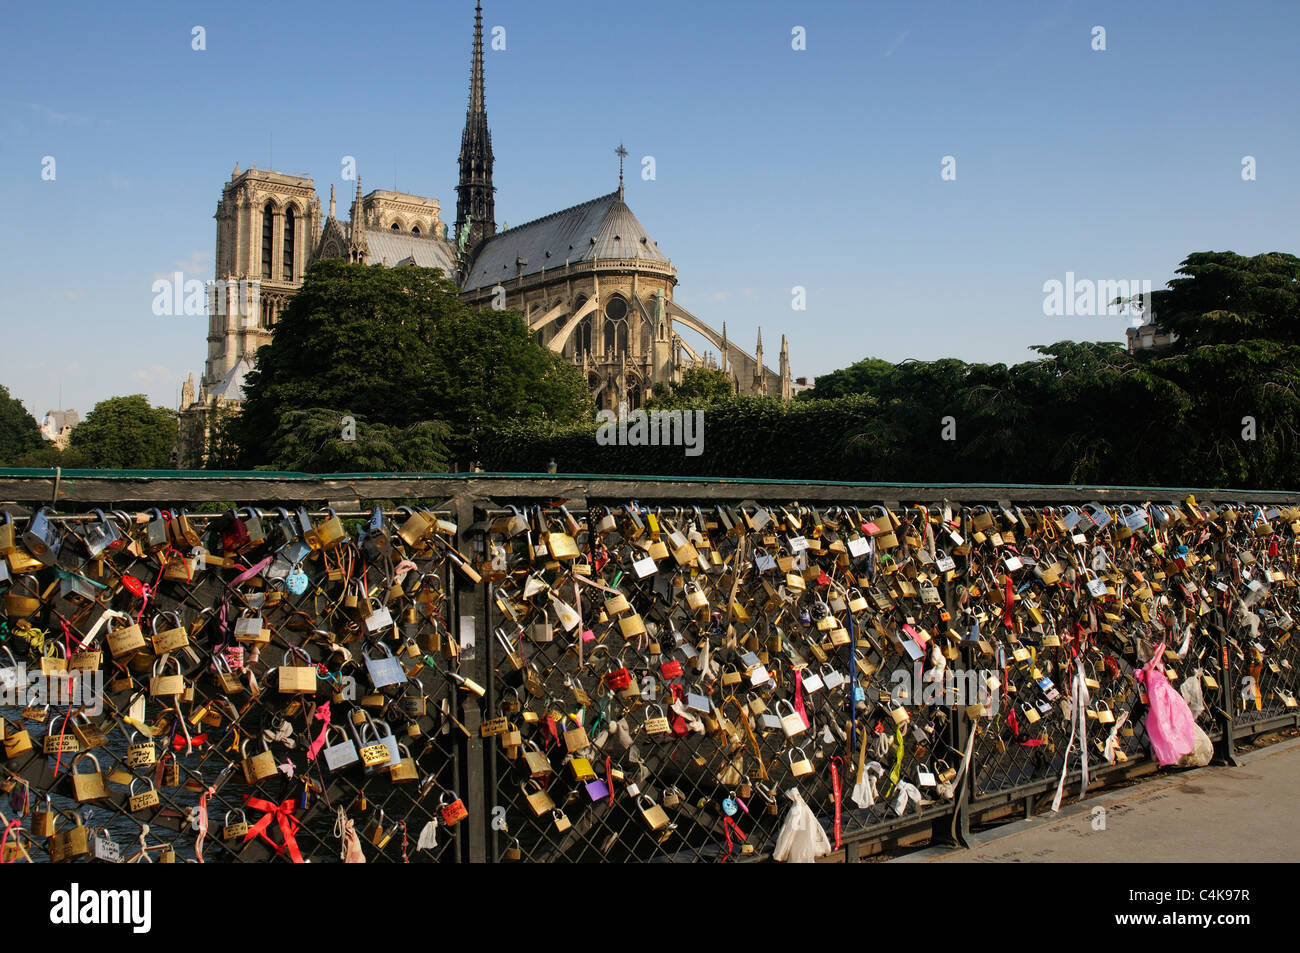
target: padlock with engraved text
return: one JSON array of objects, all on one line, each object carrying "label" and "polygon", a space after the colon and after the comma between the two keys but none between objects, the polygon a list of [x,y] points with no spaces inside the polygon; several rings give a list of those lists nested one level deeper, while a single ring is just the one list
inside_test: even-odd
[{"label": "padlock with engraved text", "polygon": [[[127,809],[130,813],[134,813],[156,807],[160,804],[160,796],[151,779],[145,778],[134,778],[130,784]],[[137,794],[136,785],[142,781],[148,785],[148,789]]]}]

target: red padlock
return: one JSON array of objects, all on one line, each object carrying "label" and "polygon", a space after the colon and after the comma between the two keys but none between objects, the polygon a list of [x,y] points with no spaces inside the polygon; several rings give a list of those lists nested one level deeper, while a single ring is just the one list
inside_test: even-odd
[{"label": "red padlock", "polygon": [[237,554],[249,547],[251,541],[246,524],[237,514],[229,513],[225,524],[220,531],[221,544],[223,552],[230,554]]},{"label": "red padlock", "polygon": [[631,675],[629,671],[626,667],[622,667],[605,675],[605,683],[610,690],[619,691],[629,686],[631,682]]},{"label": "red padlock", "polygon": [[444,824],[448,826],[453,826],[468,817],[468,812],[461,799],[452,792],[444,792],[440,798],[439,811]]},{"label": "red padlock", "polygon": [[678,660],[670,660],[662,664],[660,668],[661,674],[665,679],[680,677],[683,673],[682,663]]}]

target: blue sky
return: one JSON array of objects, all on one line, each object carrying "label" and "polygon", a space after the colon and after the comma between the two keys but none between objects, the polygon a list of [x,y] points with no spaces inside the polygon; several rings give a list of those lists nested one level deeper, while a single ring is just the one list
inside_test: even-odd
[{"label": "blue sky", "polygon": [[[1150,279],[1158,289],[1190,251],[1300,252],[1300,76],[1295,55],[1300,6],[1293,3],[896,2],[486,2],[485,26],[505,26],[506,50],[486,52],[487,102],[496,155],[497,221],[519,223],[609,191],[617,184],[616,144],[629,148],[628,202],[679,272],[678,300],[747,346],[761,325],[770,364],[786,332],[796,376],[821,374],[866,356],[1014,362],[1030,358],[1029,346],[1063,339],[1122,340],[1125,317],[1045,317],[1043,283],[1054,278]],[[474,6],[463,1],[65,4],[11,4],[0,41],[0,322],[8,347],[0,380],[39,417],[59,401],[84,413],[106,396],[140,392],[173,407],[184,375],[203,371],[206,317],[154,317],[152,281],[163,273],[212,278],[216,201],[236,162],[313,176],[323,204],[340,180],[341,157],[355,155],[365,189],[392,187],[437,198],[454,221],[456,158],[466,102]],[[806,288],[807,310],[792,310],[792,287]],[[1255,157],[1257,179],[1242,181],[1242,157]],[[191,49],[193,26],[205,27],[206,50]],[[943,156],[956,159],[956,179],[940,178]],[[644,155],[655,157],[656,179],[639,176]],[[793,27],[806,28],[806,50],[792,50]],[[42,180],[42,157],[55,157],[55,180]],[[1105,27],[1106,50],[1093,51],[1093,27]]]}]

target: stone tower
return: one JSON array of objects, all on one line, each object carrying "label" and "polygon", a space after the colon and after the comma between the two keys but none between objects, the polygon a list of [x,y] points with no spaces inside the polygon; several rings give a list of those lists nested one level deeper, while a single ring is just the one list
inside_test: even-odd
[{"label": "stone tower", "polygon": [[209,293],[208,351],[198,399],[205,402],[212,396],[239,400],[239,391],[232,389],[252,362],[258,348],[271,340],[271,329],[284,305],[300,284],[322,231],[321,207],[311,178],[252,168],[242,172],[237,164],[229,181],[224,185],[215,215],[217,223],[215,274]]},{"label": "stone tower", "polygon": [[496,234],[494,191],[492,177],[494,160],[485,106],[481,3],[476,5],[475,26],[472,60],[470,93],[459,158],[459,183],[457,188],[456,242],[465,249],[463,255],[468,255],[485,239]]}]

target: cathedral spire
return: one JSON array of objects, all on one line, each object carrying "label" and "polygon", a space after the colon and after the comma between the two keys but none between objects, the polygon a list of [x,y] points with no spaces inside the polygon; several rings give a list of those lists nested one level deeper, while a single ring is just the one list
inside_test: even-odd
[{"label": "cathedral spire", "polygon": [[[494,160],[487,120],[485,101],[481,3],[476,3],[475,28],[472,58],[470,94],[459,159],[460,178],[457,188],[457,240],[469,254],[481,240],[496,233],[492,175]],[[468,234],[462,242],[462,229],[468,229]]]},{"label": "cathedral spire", "polygon": [[366,259],[368,250],[365,234],[365,226],[363,210],[361,177],[357,175],[356,195],[351,210],[350,233],[350,253],[349,257],[351,261],[364,263]]},{"label": "cathedral spire", "polygon": [[331,182],[330,191],[329,218],[334,218],[336,213],[335,192],[335,186]]}]

